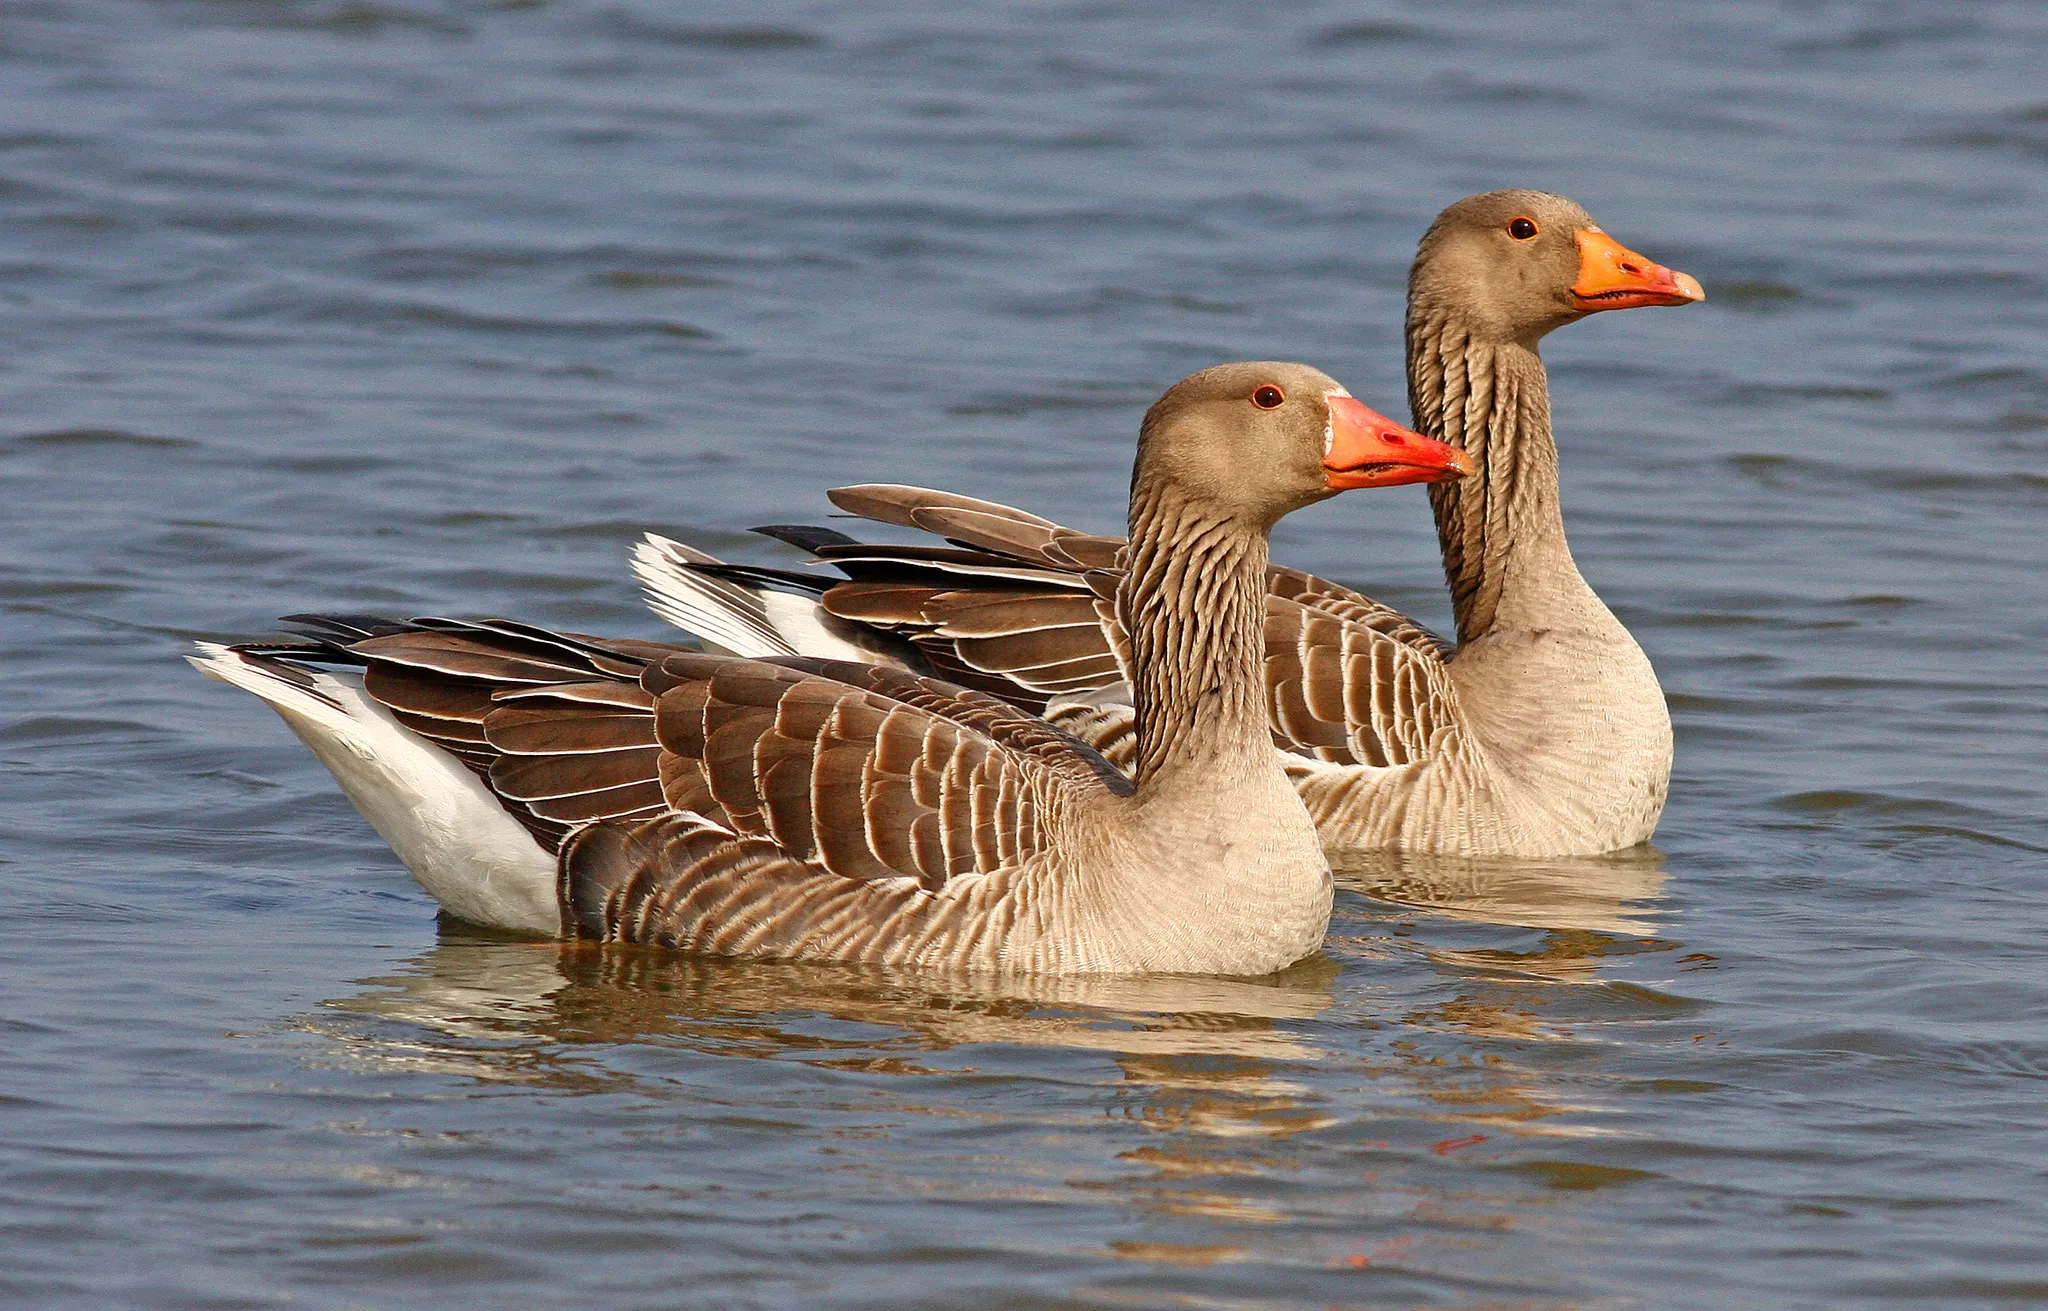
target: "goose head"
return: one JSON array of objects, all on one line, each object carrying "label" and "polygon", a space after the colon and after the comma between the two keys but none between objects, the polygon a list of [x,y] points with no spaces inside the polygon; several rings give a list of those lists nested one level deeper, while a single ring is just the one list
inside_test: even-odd
[{"label": "goose head", "polygon": [[1504,190],[1468,197],[1444,209],[1423,237],[1411,275],[1411,301],[1419,310],[1445,312],[1462,320],[1467,330],[1486,338],[1530,344],[1553,329],[1598,311],[1653,305],[1679,306],[1705,299],[1698,281],[1639,255],[1605,233],[1582,207],[1564,196],[1529,190]]},{"label": "goose head", "polygon": [[1345,490],[1455,479],[1473,471],[1472,457],[1459,448],[1422,436],[1366,407],[1327,374],[1301,363],[1241,362],[1212,367],[1189,376],[1169,389],[1145,414],[1134,477],[1134,493],[1170,485],[1181,497],[1208,505],[1229,518],[1264,529],[1289,512]]}]

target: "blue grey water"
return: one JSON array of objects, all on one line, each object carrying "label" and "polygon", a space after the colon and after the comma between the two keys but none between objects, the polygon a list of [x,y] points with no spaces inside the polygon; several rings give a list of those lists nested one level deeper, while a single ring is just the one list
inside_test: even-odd
[{"label": "blue grey water", "polygon": [[[0,1302],[44,1308],[1994,1307],[2048,1304],[2048,665],[2048,10],[2035,3],[902,3],[727,6],[632,0],[23,0],[0,7],[0,1164]],[[624,561],[646,527],[762,562],[789,559],[746,527],[820,516],[824,486],[879,478],[938,484],[1112,529],[1140,409],[1176,376],[1226,358],[1303,357],[1401,414],[1400,299],[1414,239],[1445,202],[1509,184],[1568,192],[1625,242],[1705,281],[1704,306],[1600,315],[1547,342],[1577,555],[1660,667],[1678,728],[1677,776],[1655,855],[1493,872],[1367,862],[1345,872],[1327,950],[1276,979],[983,986],[941,978],[565,952],[437,923],[433,906],[273,715],[177,659],[188,639],[261,631],[294,610],[503,613],[591,632],[658,637]],[[1282,526],[1277,553],[1442,624],[1447,614],[1422,495],[1341,497]]]}]

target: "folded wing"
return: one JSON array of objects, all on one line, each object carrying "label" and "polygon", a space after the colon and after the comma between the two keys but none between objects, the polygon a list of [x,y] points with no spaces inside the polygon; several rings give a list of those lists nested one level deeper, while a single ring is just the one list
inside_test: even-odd
[{"label": "folded wing", "polygon": [[[799,946],[790,933],[816,936],[821,915],[843,933],[883,937],[873,917],[893,914],[963,878],[1022,867],[1047,848],[1074,807],[1096,796],[1131,792],[1128,779],[1084,744],[1000,699],[901,670],[807,658],[761,661],[693,652],[661,644],[590,639],[502,621],[421,620],[405,623],[355,616],[300,616],[301,640],[247,645],[278,661],[362,665],[365,691],[409,728],[461,759],[560,862],[564,906],[584,934],[747,952]],[[850,896],[862,884],[887,896]]]},{"label": "folded wing", "polygon": [[[1047,715],[1113,760],[1129,760],[1134,728],[1124,681],[1129,652],[1113,612],[1123,538],[1087,535],[1001,504],[928,489],[882,484],[836,489],[829,496],[839,508],[878,522],[920,529],[948,539],[948,546],[902,546],[859,542],[825,529],[771,529],[844,572],[847,580],[820,587],[815,603],[827,615],[895,635],[913,646],[935,673]],[[1302,571],[1276,567],[1269,572],[1266,681],[1275,741],[1282,749],[1326,763],[1387,767],[1428,759],[1458,722],[1445,666],[1448,644],[1395,610]]]}]

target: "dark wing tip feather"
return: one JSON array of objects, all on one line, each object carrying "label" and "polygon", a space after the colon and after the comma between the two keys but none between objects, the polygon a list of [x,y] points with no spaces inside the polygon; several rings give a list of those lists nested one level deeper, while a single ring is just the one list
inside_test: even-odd
[{"label": "dark wing tip feather", "polygon": [[283,616],[280,622],[308,636],[344,643],[411,630],[414,626],[411,622],[386,616],[363,613],[302,613]]},{"label": "dark wing tip feather", "polygon": [[754,527],[751,531],[786,543],[807,551],[815,551],[821,547],[834,546],[861,545],[858,539],[839,531],[814,525],[775,524]]},{"label": "dark wing tip feather", "polygon": [[238,653],[296,667],[301,664],[330,665],[364,665],[365,661],[348,650],[346,646],[322,639],[308,637],[297,638],[258,639],[230,644],[229,649]]},{"label": "dark wing tip feather", "polygon": [[830,587],[843,580],[829,576],[821,577],[770,567],[720,563],[716,564],[690,564],[689,571],[724,581],[781,591],[812,598],[820,596]]}]

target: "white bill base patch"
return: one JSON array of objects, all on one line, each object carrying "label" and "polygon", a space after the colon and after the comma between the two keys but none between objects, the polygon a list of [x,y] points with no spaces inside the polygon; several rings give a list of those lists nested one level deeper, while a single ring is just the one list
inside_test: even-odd
[{"label": "white bill base patch", "polygon": [[[1334,417],[1326,412],[1323,454],[1327,458],[1334,445]],[[1326,401],[1336,398],[1351,398],[1351,394],[1340,385],[1324,392]]]}]

